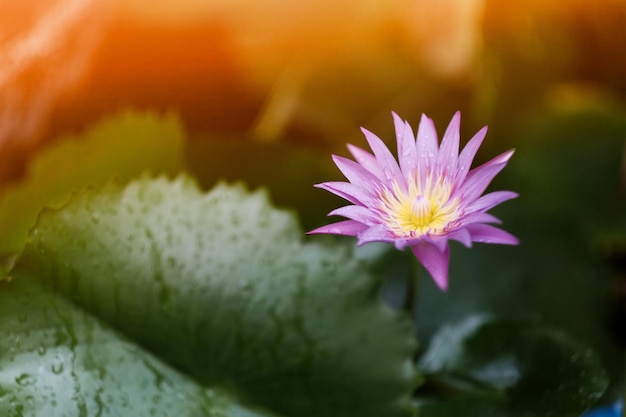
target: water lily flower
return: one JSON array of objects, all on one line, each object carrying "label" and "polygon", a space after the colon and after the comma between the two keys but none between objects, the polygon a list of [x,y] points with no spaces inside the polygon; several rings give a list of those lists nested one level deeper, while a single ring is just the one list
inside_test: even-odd
[{"label": "water lily flower", "polygon": [[393,113],[398,149],[398,162],[380,138],[366,129],[362,130],[374,154],[353,145],[347,145],[356,162],[333,154],[333,161],[350,182],[327,182],[315,185],[347,200],[352,204],[331,211],[328,215],[338,215],[349,219],[312,230],[308,234],[333,234],[357,237],[359,246],[369,242],[391,242],[401,251],[408,246],[443,291],[448,287],[449,248],[448,241],[455,240],[470,248],[473,242],[514,245],[519,243],[516,237],[492,225],[501,222],[488,212],[491,208],[518,195],[511,191],[497,191],[482,195],[491,181],[505,166],[515,151],[510,150],[470,171],[470,166],[486,134],[487,128],[483,128],[471,138],[459,155],[460,129],[460,113],[456,112],[439,144],[433,121],[422,114],[416,138],[410,125]]}]

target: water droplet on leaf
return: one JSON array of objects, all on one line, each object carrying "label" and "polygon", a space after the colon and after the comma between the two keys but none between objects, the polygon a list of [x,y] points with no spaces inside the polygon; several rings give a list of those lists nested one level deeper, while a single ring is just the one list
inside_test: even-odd
[{"label": "water droplet on leaf", "polygon": [[64,369],[64,365],[62,361],[58,360],[57,360],[52,364],[51,369],[53,373],[58,375],[58,374],[62,373]]},{"label": "water droplet on leaf", "polygon": [[27,386],[35,384],[37,380],[35,377],[29,374],[25,373],[23,373],[15,379],[18,385],[23,386]]}]

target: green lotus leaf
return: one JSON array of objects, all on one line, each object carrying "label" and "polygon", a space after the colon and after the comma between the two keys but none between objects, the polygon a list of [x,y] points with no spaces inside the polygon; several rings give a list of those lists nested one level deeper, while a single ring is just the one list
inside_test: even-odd
[{"label": "green lotus leaf", "polygon": [[414,410],[410,398],[418,379],[412,360],[416,345],[413,327],[408,316],[386,306],[379,298],[380,278],[368,272],[363,262],[353,257],[350,247],[302,242],[302,232],[292,214],[272,208],[264,191],[249,193],[241,186],[219,185],[204,195],[191,180],[181,176],[175,180],[143,178],[123,187],[111,186],[99,192],[89,190],[75,197],[63,209],[43,212],[17,267],[39,277],[43,282],[205,386],[232,394],[246,403],[287,416],[373,416],[409,416]]},{"label": "green lotus leaf", "polygon": [[535,320],[509,319],[493,319],[483,316],[473,316],[458,324],[444,326],[433,339],[429,348],[420,361],[420,369],[440,387],[443,394],[454,399],[450,401],[423,405],[422,409],[424,417],[457,415],[462,410],[473,410],[469,415],[534,416],[547,415],[578,416],[600,398],[609,384],[609,379],[598,356],[590,349],[569,338],[566,334],[544,325]]},{"label": "green lotus leaf", "polygon": [[43,288],[40,282],[28,276],[22,276],[17,281],[0,283],[0,333],[0,415],[7,417],[115,417],[123,416],[186,417],[269,417],[273,415],[248,409],[223,392],[204,388],[129,341],[48,289]]}]

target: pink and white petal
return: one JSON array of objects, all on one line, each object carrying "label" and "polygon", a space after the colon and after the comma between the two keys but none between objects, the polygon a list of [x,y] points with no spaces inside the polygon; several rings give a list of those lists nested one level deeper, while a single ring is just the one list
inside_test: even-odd
[{"label": "pink and white petal", "polygon": [[418,129],[416,143],[416,147],[418,158],[418,166],[429,168],[433,168],[436,162],[438,150],[438,140],[435,126],[432,120],[423,114],[422,115]]},{"label": "pink and white petal", "polygon": [[471,213],[481,211],[486,211],[508,200],[518,197],[519,195],[518,193],[510,191],[495,191],[497,192],[492,192],[481,197],[476,200],[467,207],[466,213]]},{"label": "pink and white petal", "polygon": [[336,155],[332,155],[333,160],[339,169],[350,182],[358,186],[366,189],[370,189],[381,184],[380,180],[373,174],[357,163],[349,159]]},{"label": "pink and white petal", "polygon": [[431,236],[428,235],[422,238],[422,239],[432,244],[436,247],[437,247],[440,252],[444,252],[448,247],[448,240],[447,236],[436,236],[438,235]]},{"label": "pink and white petal", "polygon": [[410,124],[405,121],[405,125],[404,129],[405,131],[405,135],[411,139],[412,145],[411,150],[411,154],[403,156],[404,161],[404,165],[406,169],[405,175],[407,176],[413,174],[418,168],[419,159],[418,154],[417,146],[416,137]]},{"label": "pink and white petal", "polygon": [[402,121],[395,113],[393,113],[395,129],[396,130],[398,157],[400,168],[404,177],[407,178],[417,169],[417,152],[415,140],[411,126],[406,122]]},{"label": "pink and white petal", "polygon": [[398,163],[384,142],[376,135],[364,128],[361,129],[376,158],[376,160],[383,173],[383,178],[387,184],[391,184],[394,182],[403,185],[406,190],[406,182],[401,173]]},{"label": "pink and white petal", "polygon": [[374,197],[370,191],[349,182],[338,182],[327,182],[313,185],[314,187],[326,190],[356,205],[367,205]]},{"label": "pink and white petal", "polygon": [[416,240],[414,239],[400,238],[396,238],[393,242],[396,249],[401,251],[405,249],[407,247],[411,246],[416,243]]},{"label": "pink and white petal", "polygon": [[361,246],[364,244],[372,242],[382,242],[393,243],[397,239],[395,235],[391,232],[383,225],[377,224],[378,225],[371,226],[358,235],[358,239],[357,246]]},{"label": "pink and white petal", "polygon": [[442,253],[436,246],[428,242],[421,242],[411,247],[416,257],[429,273],[437,285],[442,291],[446,291],[448,286],[448,274],[450,253],[448,245]]},{"label": "pink and white petal", "polygon": [[448,239],[455,240],[459,242],[468,248],[472,248],[472,238],[471,234],[466,228],[461,228],[447,235]]},{"label": "pink and white petal", "polygon": [[422,242],[426,242],[433,245],[438,248],[441,252],[445,251],[448,245],[448,241],[447,236],[445,237],[435,236],[431,237],[427,236],[422,236],[411,238],[412,237],[399,238],[395,238],[394,242],[396,249],[403,250],[407,247],[411,247],[418,244]]},{"label": "pink and white petal", "polygon": [[494,244],[519,245],[519,241],[514,235],[490,225],[484,224],[473,224],[466,227],[472,236],[472,240],[476,242]]},{"label": "pink and white petal", "polygon": [[349,144],[347,146],[350,152],[358,163],[367,170],[382,180],[385,180],[384,175],[374,155],[359,147]]},{"label": "pink and white petal", "polygon": [[477,212],[466,215],[459,223],[459,227],[464,227],[470,224],[483,223],[489,223],[500,224],[503,222],[496,217],[488,213],[482,212]]},{"label": "pink and white petal", "polygon": [[489,161],[470,171],[465,179],[468,180],[474,175],[482,169],[485,169],[491,166],[502,165],[506,165],[515,152],[515,149],[511,149],[497,156]]},{"label": "pink and white petal", "polygon": [[393,111],[392,112],[392,116],[394,123],[394,127],[396,134],[397,143],[399,144],[402,140],[403,131],[404,129],[404,125],[405,121],[401,118]]},{"label": "pink and white petal", "polygon": [[475,169],[473,175],[470,175],[455,194],[455,196],[460,196],[461,200],[465,202],[465,204],[469,205],[480,197],[493,179],[506,165],[506,163],[500,163],[502,164],[480,167]]},{"label": "pink and white petal", "polygon": [[448,236],[430,236],[424,235],[419,237],[413,238],[396,238],[396,247],[401,250],[407,247],[416,245],[422,242],[425,242],[433,245],[442,252],[444,252],[448,245]]},{"label": "pink and white petal", "polygon": [[460,112],[457,111],[453,117],[446,130],[442,139],[437,158],[437,172],[446,176],[451,179],[455,179],[458,161],[460,136]]},{"label": "pink and white petal", "polygon": [[486,126],[481,129],[470,139],[461,152],[458,161],[457,170],[457,174],[455,182],[462,183],[465,179],[469,171],[476,154],[482,143],[486,135],[488,128]]},{"label": "pink and white petal", "polygon": [[424,236],[417,238],[407,238],[409,237],[403,238],[395,238],[394,242],[393,242],[395,246],[398,250],[403,250],[407,247],[411,247],[425,240]]},{"label": "pink and white petal", "polygon": [[484,164],[485,165],[494,164],[507,163],[513,155],[515,153],[515,149],[513,148],[497,156],[491,160]]},{"label": "pink and white petal", "polygon": [[313,230],[306,233],[309,234],[329,234],[351,236],[356,236],[363,231],[367,230],[368,226],[356,221],[352,220],[346,220],[335,223],[323,226]]},{"label": "pink and white petal", "polygon": [[367,208],[359,205],[350,205],[335,209],[328,214],[330,216],[334,215],[346,217],[346,218],[371,226],[375,224],[379,224],[380,220],[377,215]]}]

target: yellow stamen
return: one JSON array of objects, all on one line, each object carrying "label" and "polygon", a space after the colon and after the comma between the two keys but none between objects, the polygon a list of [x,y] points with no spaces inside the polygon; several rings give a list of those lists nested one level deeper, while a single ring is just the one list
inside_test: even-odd
[{"label": "yellow stamen", "polygon": [[444,178],[438,178],[434,179],[429,175],[423,185],[418,174],[413,177],[409,178],[408,191],[404,191],[398,184],[394,184],[393,188],[383,190],[380,196],[381,200],[380,213],[382,219],[388,227],[396,236],[412,238],[419,237],[427,234],[432,235],[441,235],[448,231],[449,225],[459,218],[459,202],[458,198],[451,199],[452,184]]}]

